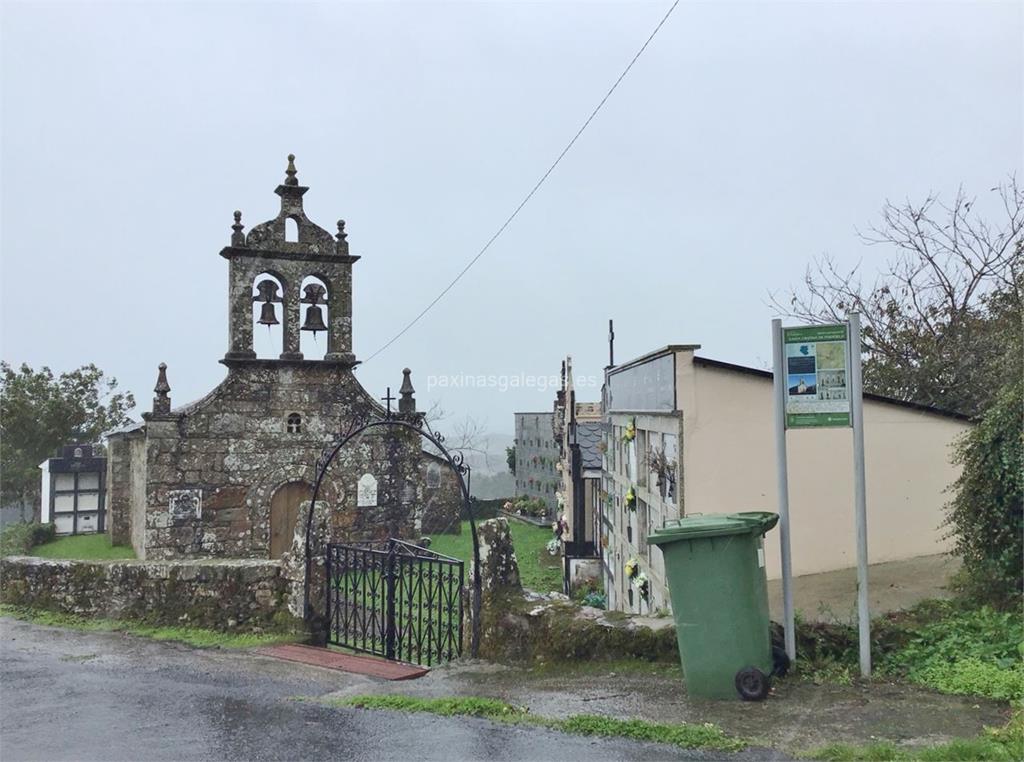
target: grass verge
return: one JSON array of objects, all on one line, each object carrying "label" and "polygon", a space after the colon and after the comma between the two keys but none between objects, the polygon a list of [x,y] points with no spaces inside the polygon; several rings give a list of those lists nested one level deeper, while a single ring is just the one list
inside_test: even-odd
[{"label": "grass verge", "polygon": [[575,715],[562,719],[546,718],[529,714],[527,709],[493,699],[474,697],[421,698],[397,695],[361,696],[325,701],[329,706],[426,713],[442,716],[468,716],[485,718],[492,721],[528,724],[577,735],[624,738],[632,740],[668,744],[683,748],[699,748],[723,751],[738,751],[750,746],[746,741],[729,736],[714,724],[664,724],[632,719],[626,720],[594,715]]},{"label": "grass verge", "polygon": [[63,537],[34,547],[31,551],[32,556],[54,559],[95,560],[135,559],[135,553],[131,547],[111,545],[108,534],[90,534]]},{"label": "grass verge", "polygon": [[240,649],[301,640],[303,635],[284,633],[261,634],[247,633],[226,633],[207,629],[179,626],[161,626],[123,620],[99,619],[90,619],[52,612],[0,604],[0,616],[5,616],[37,624],[91,632],[120,632],[156,640],[173,641],[200,648]]}]

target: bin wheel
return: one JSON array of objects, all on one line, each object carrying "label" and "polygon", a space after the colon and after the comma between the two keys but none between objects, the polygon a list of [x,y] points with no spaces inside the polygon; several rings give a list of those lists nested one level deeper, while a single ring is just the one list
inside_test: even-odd
[{"label": "bin wheel", "polygon": [[735,679],[735,686],[741,698],[746,701],[759,701],[766,698],[770,689],[770,678],[759,669],[754,667],[747,667],[737,673]]}]

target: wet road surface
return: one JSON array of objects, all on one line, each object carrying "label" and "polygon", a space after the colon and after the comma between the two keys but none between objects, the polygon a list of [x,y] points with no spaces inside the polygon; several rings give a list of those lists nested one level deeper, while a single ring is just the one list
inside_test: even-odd
[{"label": "wet road surface", "polygon": [[[114,633],[86,633],[36,626],[2,617],[0,627],[0,758],[5,762],[25,760],[371,760],[592,760],[721,759],[721,754],[614,739],[585,738],[536,728],[499,725],[484,720],[329,708],[294,697],[316,697],[344,688],[350,676],[238,652],[201,650]],[[762,759],[761,753],[749,752],[729,759]]]}]

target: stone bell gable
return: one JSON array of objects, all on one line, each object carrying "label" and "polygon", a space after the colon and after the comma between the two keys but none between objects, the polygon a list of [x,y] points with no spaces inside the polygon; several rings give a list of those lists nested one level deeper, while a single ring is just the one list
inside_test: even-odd
[{"label": "stone bell gable", "polygon": [[[281,200],[279,214],[274,218],[255,227],[245,236],[240,212],[236,210],[231,243],[220,252],[229,262],[229,349],[223,362],[230,365],[254,359],[252,307],[255,299],[263,299],[265,303],[282,305],[283,348],[278,360],[303,360],[299,335],[302,306],[325,306],[326,312],[327,353],[322,360],[352,367],[356,362],[352,349],[352,266],[360,257],[350,255],[344,220],[337,222],[338,233],[334,236],[308,219],[303,209],[303,196],[309,189],[298,184],[293,155],[289,155],[286,181],[274,190]],[[273,276],[278,282],[268,278],[259,282],[272,285],[254,297],[253,284],[262,273]],[[295,240],[288,240],[289,222],[296,233]],[[321,282],[303,285],[311,277]]]},{"label": "stone bell gable", "polygon": [[[301,207],[306,187],[298,186],[293,157],[289,156],[287,180],[275,190],[282,202],[278,216],[245,234],[237,211],[230,245],[220,252],[229,262],[229,348],[223,360],[228,376],[204,398],[179,408],[172,407],[167,366],[160,364],[152,409],[141,423],[110,434],[108,468],[109,524],[113,542],[131,543],[140,558],[159,559],[213,556],[274,559],[291,550],[296,525],[312,492],[318,458],[354,422],[384,413],[386,408],[360,385],[353,372],[356,361],[351,349],[351,268],[358,258],[349,254],[343,222],[334,237],[308,220]],[[457,525],[459,504],[439,504],[435,467],[414,430],[375,429],[354,440],[337,455],[319,494],[329,513],[332,540],[419,538],[425,511],[430,526]],[[253,344],[253,328],[261,325],[282,327],[282,349],[276,357],[257,357]],[[397,411],[386,401],[393,415],[418,420],[409,369],[405,370]],[[300,331],[328,334],[324,357],[304,357],[300,350]],[[295,227],[289,241],[288,221]]]}]

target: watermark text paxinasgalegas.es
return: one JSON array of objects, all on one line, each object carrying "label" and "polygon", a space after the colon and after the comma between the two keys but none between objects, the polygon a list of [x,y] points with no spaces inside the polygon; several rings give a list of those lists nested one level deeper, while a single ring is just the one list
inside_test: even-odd
[{"label": "watermark text paxinasgalegas.es", "polygon": [[[561,379],[559,375],[539,375],[523,373],[513,374],[461,374],[427,375],[427,390],[440,389],[492,389],[501,392],[516,389],[530,389],[545,392],[561,388]],[[599,388],[604,380],[600,376],[577,375],[573,380],[575,388]]]}]

